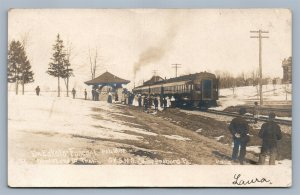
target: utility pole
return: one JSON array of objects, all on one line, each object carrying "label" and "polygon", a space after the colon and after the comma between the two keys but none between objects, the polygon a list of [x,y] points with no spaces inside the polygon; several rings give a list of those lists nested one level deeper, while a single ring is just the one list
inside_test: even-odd
[{"label": "utility pole", "polygon": [[157,80],[156,76],[157,70],[152,70],[153,75],[154,79],[154,82],[157,82]]},{"label": "utility pole", "polygon": [[250,36],[250,38],[257,38],[259,41],[259,77],[260,75],[259,82],[259,87],[260,101],[260,105],[263,105],[263,101],[262,88],[262,39],[265,38],[270,38],[267,36],[263,36],[263,34],[266,34],[270,32],[267,31],[259,30],[257,31],[250,31],[250,33],[256,33],[256,36]]},{"label": "utility pole", "polygon": [[175,68],[175,77],[177,77],[177,72],[178,68],[181,68],[180,66],[182,65],[180,64],[172,64],[173,68]]},{"label": "utility pole", "polygon": [[156,76],[157,72],[157,70],[152,70],[153,76]]}]

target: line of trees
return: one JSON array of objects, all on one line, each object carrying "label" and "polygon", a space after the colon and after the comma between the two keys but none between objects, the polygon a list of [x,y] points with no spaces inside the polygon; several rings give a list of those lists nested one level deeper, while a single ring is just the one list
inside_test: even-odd
[{"label": "line of trees", "polygon": [[[26,53],[26,45],[28,41],[28,33],[23,37],[21,43],[20,41],[12,40],[9,45],[8,52],[8,65],[7,74],[9,83],[15,83],[15,91],[18,96],[19,86],[21,83],[22,87],[22,94],[24,94],[26,84],[34,82],[34,74],[29,60]],[[60,79],[63,79],[66,87],[67,92],[67,96],[69,96],[69,77],[74,76],[73,69],[69,67],[71,66],[70,59],[72,49],[70,45],[66,50],[64,43],[59,34],[57,34],[55,43],[52,48],[53,52],[49,65],[48,69],[46,72],[50,75],[57,78],[58,82],[58,97],[60,97]]]},{"label": "line of trees", "polygon": [[[243,72],[236,76],[233,76],[230,72],[224,71],[216,71],[215,73],[217,77],[219,80],[219,88],[230,88],[233,90],[233,94],[236,87],[247,86],[256,86],[258,91],[259,78],[259,74],[258,70],[254,70],[248,73]],[[270,80],[270,78],[263,78],[262,83],[265,84],[263,85],[268,84],[268,80]]]}]

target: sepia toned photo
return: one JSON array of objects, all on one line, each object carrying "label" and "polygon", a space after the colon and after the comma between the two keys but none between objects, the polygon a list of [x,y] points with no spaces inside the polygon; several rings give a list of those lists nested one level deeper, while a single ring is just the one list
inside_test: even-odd
[{"label": "sepia toned photo", "polygon": [[10,9],[8,13],[8,47],[7,70],[8,94],[8,185],[12,187],[290,187],[292,183],[292,32],[292,15],[289,9]]}]

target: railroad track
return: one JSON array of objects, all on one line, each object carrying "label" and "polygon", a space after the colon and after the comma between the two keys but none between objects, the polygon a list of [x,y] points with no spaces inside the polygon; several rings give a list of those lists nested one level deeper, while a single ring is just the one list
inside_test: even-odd
[{"label": "railroad track", "polygon": [[[230,116],[234,117],[241,116],[237,113],[225,111],[211,110],[209,109],[205,111],[205,112],[221,115]],[[273,120],[279,124],[291,126],[292,125],[292,121],[291,120],[277,119],[276,118]],[[260,117],[259,116],[258,121],[267,122],[269,120],[268,117]],[[251,121],[251,120],[253,121],[254,120],[253,116],[249,115],[244,115],[245,118]]]},{"label": "railroad track", "polygon": [[[268,107],[263,106],[259,108],[259,110],[266,111],[281,112],[292,112],[292,108],[288,107],[289,108],[284,108]],[[247,109],[254,109],[253,106],[241,105],[243,106],[235,106],[239,108],[239,107],[243,107]]]}]

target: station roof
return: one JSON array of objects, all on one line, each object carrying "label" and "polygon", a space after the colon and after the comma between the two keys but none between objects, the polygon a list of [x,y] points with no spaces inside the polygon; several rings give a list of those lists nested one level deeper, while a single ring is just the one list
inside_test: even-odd
[{"label": "station roof", "polygon": [[144,82],[144,85],[153,84],[159,81],[163,81],[164,79],[162,77],[158,76],[154,76],[149,80]]},{"label": "station roof", "polygon": [[116,76],[112,74],[107,71],[106,72],[95,78],[89,81],[86,81],[85,84],[90,85],[97,85],[114,84],[127,84],[131,81],[123,79]]}]

